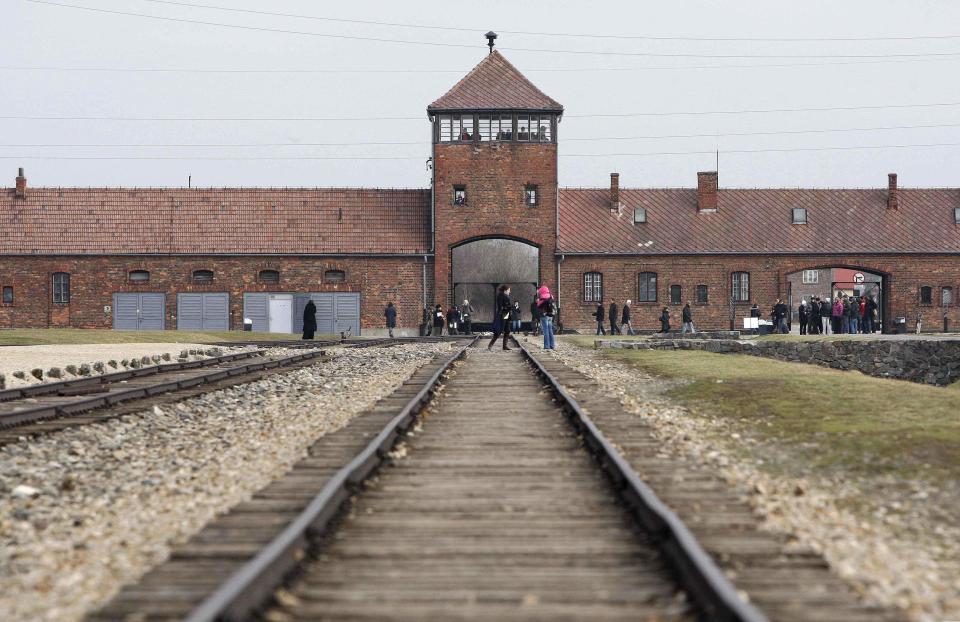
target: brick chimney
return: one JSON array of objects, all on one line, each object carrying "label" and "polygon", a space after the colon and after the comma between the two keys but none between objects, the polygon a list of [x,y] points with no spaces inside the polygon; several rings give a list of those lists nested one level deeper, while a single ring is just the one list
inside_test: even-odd
[{"label": "brick chimney", "polygon": [[610,176],[610,212],[619,215],[621,212],[621,207],[619,191],[619,173],[613,172]]},{"label": "brick chimney", "polygon": [[898,209],[899,205],[899,196],[897,184],[897,173],[888,173],[888,190],[887,205],[888,209]]},{"label": "brick chimney", "polygon": [[24,170],[22,167],[18,169],[18,175],[15,181],[15,198],[22,199],[26,198],[26,179],[24,175]]},{"label": "brick chimney", "polygon": [[718,204],[718,173],[715,171],[698,172],[697,203],[697,208],[698,212],[716,212]]}]

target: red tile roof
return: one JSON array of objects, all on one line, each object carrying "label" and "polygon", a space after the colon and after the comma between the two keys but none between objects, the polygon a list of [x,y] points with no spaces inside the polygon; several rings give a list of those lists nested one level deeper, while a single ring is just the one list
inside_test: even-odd
[{"label": "red tile roof", "polygon": [[428,112],[463,110],[526,110],[562,112],[563,106],[545,94],[531,82],[496,50],[488,55],[444,95],[428,106]]},{"label": "red tile roof", "polygon": [[65,189],[28,187],[26,199],[16,199],[12,188],[0,195],[0,254],[118,254],[122,253],[313,254],[376,253],[409,254],[430,252],[430,190],[328,189],[127,189],[119,188]]},{"label": "red tile roof", "polygon": [[[960,189],[899,189],[899,210],[887,210],[887,189],[720,189],[718,210],[713,213],[697,213],[697,189],[620,189],[622,216],[610,212],[609,189],[561,189],[559,204],[560,230],[558,252],[599,254],[603,253],[649,255],[672,253],[854,253],[885,252],[960,253],[960,226],[954,222],[954,208],[960,207]],[[795,207],[807,208],[807,225],[793,225],[791,210]],[[638,207],[646,208],[647,223],[633,225],[633,210]]]}]

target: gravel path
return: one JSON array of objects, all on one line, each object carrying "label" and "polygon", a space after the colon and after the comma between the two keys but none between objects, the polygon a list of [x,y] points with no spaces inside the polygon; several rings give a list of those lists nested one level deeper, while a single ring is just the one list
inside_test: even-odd
[{"label": "gravel path", "polygon": [[437,353],[449,351],[449,342],[366,349],[330,349],[331,361],[194,398],[187,401],[95,425],[74,428],[0,449],[0,620],[72,621],[107,601],[124,584],[132,582],[168,555],[172,544],[185,541],[213,516],[242,501],[290,468],[317,437],[337,429],[389,393]]},{"label": "gravel path", "polygon": [[799,542],[821,553],[836,572],[850,582],[868,601],[904,609],[914,621],[925,622],[960,619],[960,525],[941,504],[928,502],[939,492],[920,482],[890,482],[881,477],[864,479],[795,476],[796,472],[773,474],[763,466],[773,462],[779,448],[733,430],[729,421],[710,415],[708,406],[703,412],[692,412],[662,395],[675,382],[653,377],[592,351],[560,342],[554,356],[594,379],[618,396],[626,409],[650,424],[664,444],[664,450],[715,469],[722,477],[748,495],[755,512],[765,519],[766,528],[789,534]]}]

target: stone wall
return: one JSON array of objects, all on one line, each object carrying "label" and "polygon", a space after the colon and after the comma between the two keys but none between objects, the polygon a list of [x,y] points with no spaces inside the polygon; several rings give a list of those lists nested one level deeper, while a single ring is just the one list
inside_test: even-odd
[{"label": "stone wall", "polygon": [[652,341],[596,341],[600,347],[644,349],[693,349],[719,353],[736,353],[777,359],[782,361],[808,363],[844,370],[856,370],[868,375],[905,380],[943,386],[960,379],[960,339],[907,339],[806,341],[756,341],[752,342],[732,340],[664,340]]}]

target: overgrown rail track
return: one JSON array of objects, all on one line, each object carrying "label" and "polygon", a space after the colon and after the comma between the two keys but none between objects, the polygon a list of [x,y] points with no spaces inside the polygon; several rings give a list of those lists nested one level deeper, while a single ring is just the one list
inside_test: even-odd
[{"label": "overgrown rail track", "polygon": [[[722,570],[685,523],[659,499],[592,420],[568,382],[582,382],[533,352],[490,352],[465,345],[419,369],[402,387],[339,431],[319,439],[289,473],[211,523],[172,553],[171,558],[122,591],[89,620],[351,620],[694,620],[899,620],[895,613],[862,606],[819,561],[801,557],[799,566],[770,552],[763,538],[751,549],[751,532],[737,522],[722,526],[730,507],[719,502],[720,520],[711,535],[732,541],[777,584],[749,583],[761,595],[762,609],[746,601],[725,564]],[[704,500],[717,499],[711,486],[703,485]]]}]

